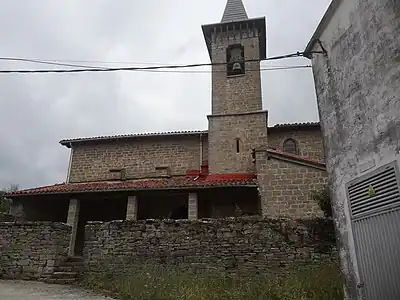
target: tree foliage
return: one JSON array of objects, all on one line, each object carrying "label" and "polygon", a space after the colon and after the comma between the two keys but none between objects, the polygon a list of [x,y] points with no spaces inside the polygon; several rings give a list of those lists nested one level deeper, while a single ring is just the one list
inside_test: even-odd
[{"label": "tree foliage", "polygon": [[312,197],[318,204],[320,208],[324,213],[326,218],[327,217],[332,217],[332,210],[330,194],[329,188],[330,187],[326,186],[325,187],[312,193]]},{"label": "tree foliage", "polygon": [[16,184],[9,184],[11,185],[7,188],[1,190],[0,193],[0,212],[7,213],[9,212],[9,209],[11,204],[11,200],[5,197],[5,194],[8,193],[17,191],[19,188],[20,187]]}]

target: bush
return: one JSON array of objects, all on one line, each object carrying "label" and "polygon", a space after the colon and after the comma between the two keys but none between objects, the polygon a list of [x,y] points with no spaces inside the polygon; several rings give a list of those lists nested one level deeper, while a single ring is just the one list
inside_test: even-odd
[{"label": "bush", "polygon": [[314,191],[312,194],[312,198],[317,202],[320,208],[324,213],[326,218],[327,217],[332,217],[332,209],[330,196],[329,187],[327,186],[322,189],[318,191]]},{"label": "bush", "polygon": [[171,267],[167,268],[157,265],[133,265],[128,267],[125,273],[117,273],[105,270],[101,273],[88,275],[82,282],[83,286],[115,297],[122,300],[224,300],[307,300],[330,300],[343,299],[342,288],[342,282],[338,267],[332,263],[299,268],[280,278],[271,279],[271,277],[263,276],[243,277],[239,279],[227,279],[208,274],[194,274]]}]

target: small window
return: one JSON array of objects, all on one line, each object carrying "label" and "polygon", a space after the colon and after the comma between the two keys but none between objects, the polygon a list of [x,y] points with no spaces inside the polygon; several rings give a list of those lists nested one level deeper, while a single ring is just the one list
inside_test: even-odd
[{"label": "small window", "polygon": [[240,151],[240,139],[238,138],[235,140],[236,144],[236,153],[239,153]]},{"label": "small window", "polygon": [[246,73],[245,72],[244,50],[244,48],[242,45],[238,44],[234,45],[229,45],[226,51],[227,67],[227,76],[241,75]]},{"label": "small window", "polygon": [[291,154],[298,154],[297,143],[294,139],[288,138],[290,139],[285,140],[283,144],[283,152]]}]

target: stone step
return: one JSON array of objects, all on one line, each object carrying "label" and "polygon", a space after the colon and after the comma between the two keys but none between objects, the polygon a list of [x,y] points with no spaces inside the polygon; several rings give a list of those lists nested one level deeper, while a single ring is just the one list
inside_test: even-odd
[{"label": "stone step", "polygon": [[84,266],[68,265],[63,264],[63,265],[58,266],[56,269],[56,271],[61,272],[83,272],[84,270]]},{"label": "stone step", "polygon": [[83,265],[84,260],[82,256],[70,256],[66,258],[65,262],[71,262],[82,263]]},{"label": "stone step", "polygon": [[54,272],[50,278],[55,279],[75,279],[77,276],[78,275],[77,272],[64,272],[56,271],[58,272]]},{"label": "stone step", "polygon": [[75,278],[47,278],[49,279],[45,279],[44,282],[50,284],[65,284],[65,285],[69,284],[73,284],[77,281],[76,280]]}]

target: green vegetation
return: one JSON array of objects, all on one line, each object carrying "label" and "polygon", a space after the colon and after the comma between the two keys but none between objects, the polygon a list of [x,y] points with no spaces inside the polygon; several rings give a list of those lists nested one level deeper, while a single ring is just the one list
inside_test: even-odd
[{"label": "green vegetation", "polygon": [[197,274],[181,271],[157,265],[134,265],[127,267],[125,272],[113,272],[106,269],[99,274],[88,275],[82,282],[83,286],[101,293],[123,300],[229,300],[330,300],[343,299],[341,275],[338,267],[333,264],[320,264],[294,270],[287,275],[273,279],[264,276],[242,277],[238,279],[225,279],[205,274]]},{"label": "green vegetation", "polygon": [[318,204],[320,208],[324,213],[326,218],[327,217],[332,217],[332,209],[330,195],[328,186],[327,186],[322,189],[317,191],[312,192],[312,197]]},{"label": "green vegetation", "polygon": [[4,197],[4,194],[9,192],[13,192],[18,190],[18,185],[13,184],[8,187],[8,188],[1,190],[0,191],[0,213],[8,213],[11,201],[11,200],[8,199]]}]

